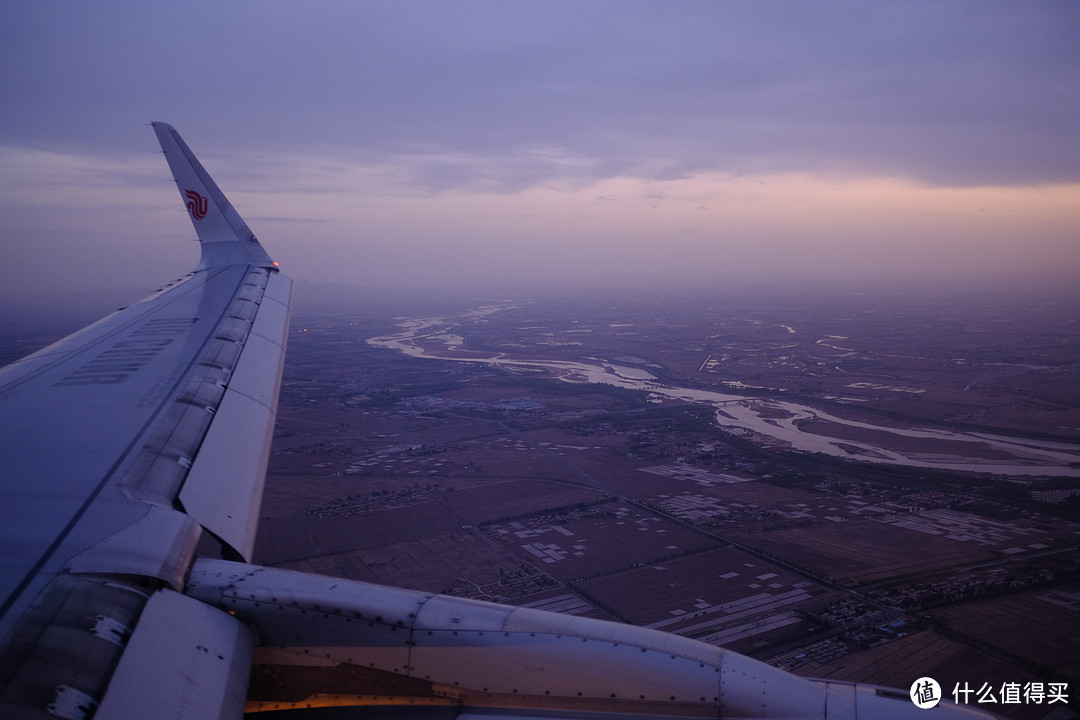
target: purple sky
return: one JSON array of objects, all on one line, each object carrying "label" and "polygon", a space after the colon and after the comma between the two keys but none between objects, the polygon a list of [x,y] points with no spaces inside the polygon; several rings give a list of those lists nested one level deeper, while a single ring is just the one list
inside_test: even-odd
[{"label": "purple sky", "polygon": [[9,0],[0,6],[0,234],[6,265],[0,298],[52,288],[152,287],[189,269],[198,257],[191,228],[147,122],[161,119],[176,126],[284,270],[300,280],[399,286],[547,285],[917,278],[995,281],[1002,275],[1065,278],[1080,271],[1080,4],[1072,0],[1019,2],[929,0],[888,2],[558,2],[320,2],[50,3]]}]

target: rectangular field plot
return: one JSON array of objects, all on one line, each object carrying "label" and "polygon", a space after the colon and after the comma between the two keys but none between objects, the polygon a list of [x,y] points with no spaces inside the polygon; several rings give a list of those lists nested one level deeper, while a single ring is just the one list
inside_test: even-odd
[{"label": "rectangular field plot", "polygon": [[[424,591],[449,593],[492,600],[503,599],[511,590],[499,588],[500,571],[513,570],[517,565],[501,549],[478,534],[471,537],[461,533],[424,538],[413,542],[400,542],[376,548],[348,550],[309,557],[302,560],[280,563],[279,567]],[[533,585],[532,592],[542,589],[541,585]]]},{"label": "rectangular field plot", "polygon": [[930,535],[999,549],[1003,553],[1012,554],[1033,548],[1027,547],[1038,543],[1048,535],[1045,531],[1018,523],[997,521],[947,509],[936,509],[915,513],[881,516],[878,521]]},{"label": "rectangular field plot", "polygon": [[744,477],[730,474],[710,472],[693,466],[682,464],[672,464],[640,468],[640,471],[664,477],[668,477],[691,482],[702,487],[712,487],[719,484],[734,484],[753,481],[754,478]]},{"label": "rectangular field plot", "polygon": [[731,547],[726,547],[581,583],[579,587],[589,596],[636,624],[689,636],[719,645],[731,646],[770,631],[798,624],[794,610],[816,611],[825,605],[833,594],[801,576]]},{"label": "rectangular field plot", "polygon": [[485,532],[557,578],[567,580],[620,570],[635,566],[698,551],[713,546],[715,542],[682,528],[659,516],[623,502],[611,502],[590,506],[583,510],[491,524],[485,527]]},{"label": "rectangular field plot", "polygon": [[434,502],[426,501],[397,508],[346,517],[319,517],[309,514],[280,517],[264,518],[260,524],[256,546],[256,561],[262,564],[274,565],[305,560],[309,558],[364,549],[376,548],[395,543],[416,541],[430,536],[448,534],[461,529],[461,520],[454,514]]},{"label": "rectangular field plot", "polygon": [[1080,636],[1080,584],[1073,583],[1056,587],[1034,590],[1011,596],[978,601],[935,611],[936,616],[946,619],[953,629],[987,644],[1065,674],[1074,688],[1080,679],[1080,666],[1077,662],[1076,638]]},{"label": "rectangular field plot", "polygon": [[745,534],[743,541],[772,555],[840,581],[865,582],[925,573],[958,565],[1001,557],[1000,553],[979,544],[946,537],[945,533],[934,535],[884,523],[867,520],[846,522],[827,522],[810,526]]},{"label": "rectangular field plot", "polygon": [[486,481],[482,486],[459,490],[442,495],[441,503],[474,523],[478,523],[501,518],[511,518],[548,509],[564,508],[583,503],[593,503],[605,497],[597,491],[568,484],[535,480]]},{"label": "rectangular field plot", "polygon": [[703,489],[700,485],[684,483],[671,483],[671,489],[665,492],[673,494],[684,490],[719,497],[726,501],[757,505],[766,508],[788,508],[803,507],[814,500],[813,496],[799,490],[781,487],[758,481],[725,484],[709,489]]},{"label": "rectangular field plot", "polygon": [[542,592],[559,585],[551,576],[514,556],[507,548],[493,541],[478,529],[460,527],[457,517],[431,502],[374,513],[365,517],[321,518],[310,515],[268,519],[261,530],[258,563],[350,579],[495,601],[505,601]]},{"label": "rectangular field plot", "polygon": [[[908,688],[915,678],[930,676],[938,682],[946,699],[952,699],[952,691],[959,682],[977,690],[985,683],[992,687],[995,696],[1004,683],[1045,682],[1045,679],[931,631],[922,631],[872,648],[837,657],[812,659],[816,653],[809,647],[804,658],[784,665],[797,675],[814,678],[826,677],[834,680],[874,684],[897,688]],[[996,705],[983,705],[984,710],[1000,713],[1004,711],[1004,716],[1021,720],[1035,720],[1047,715],[1049,708],[1045,705]]]},{"label": "rectangular field plot", "polygon": [[608,620],[613,619],[611,615],[602,611],[590,602],[562,587],[555,589],[533,594],[518,600],[510,600],[509,604],[557,613]]},{"label": "rectangular field plot", "polygon": [[260,513],[263,518],[309,514],[342,517],[372,512],[444,497],[450,497],[452,493],[488,484],[492,481],[472,478],[439,478],[435,479],[386,476],[360,476],[354,475],[327,477],[280,475],[274,477],[267,484]]}]

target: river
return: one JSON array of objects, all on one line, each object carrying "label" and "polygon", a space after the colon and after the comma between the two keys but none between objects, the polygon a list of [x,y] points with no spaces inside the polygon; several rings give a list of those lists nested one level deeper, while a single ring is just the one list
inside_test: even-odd
[{"label": "river", "polygon": [[[920,428],[894,428],[842,418],[819,409],[784,400],[755,398],[729,393],[667,385],[646,370],[590,357],[579,361],[535,360],[462,350],[462,336],[450,331],[461,322],[458,317],[401,319],[399,333],[368,339],[370,345],[394,350],[412,356],[448,361],[481,363],[544,372],[563,382],[604,384],[648,393],[656,397],[714,406],[717,425],[724,430],[762,442],[808,453],[821,453],[854,461],[1021,476],[1035,475],[1080,477],[1080,467],[1071,467],[1070,463],[1080,463],[1080,445],[995,435]],[[894,438],[897,443],[832,438],[804,430],[800,426],[811,420],[829,423],[852,430],[872,431],[876,438]],[[924,438],[930,446],[937,441],[949,441],[949,452],[936,452],[930,448],[910,449],[910,438]],[[499,311],[499,306],[487,306],[469,312],[462,319],[474,319]]]}]

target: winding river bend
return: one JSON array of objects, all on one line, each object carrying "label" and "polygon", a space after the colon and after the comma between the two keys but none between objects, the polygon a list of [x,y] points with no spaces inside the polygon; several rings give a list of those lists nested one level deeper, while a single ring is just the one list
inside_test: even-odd
[{"label": "winding river bend", "polygon": [[[594,383],[647,392],[657,399],[665,398],[713,406],[717,423],[725,432],[746,436],[750,439],[808,453],[820,453],[856,461],[1021,476],[1027,475],[1080,477],[1080,452],[1080,445],[985,434],[914,428],[904,429],[845,419],[812,407],[782,400],[756,398],[665,384],[643,368],[622,365],[595,358],[572,361],[512,358],[502,353],[485,354],[462,350],[463,339],[451,331],[464,318],[473,319],[497,312],[501,307],[489,306],[472,311],[462,318],[410,318],[399,323],[400,332],[367,340],[370,345],[398,351],[414,357],[495,365],[527,371],[545,372],[557,380],[574,383]],[[809,427],[828,429],[843,439],[809,431]]]}]

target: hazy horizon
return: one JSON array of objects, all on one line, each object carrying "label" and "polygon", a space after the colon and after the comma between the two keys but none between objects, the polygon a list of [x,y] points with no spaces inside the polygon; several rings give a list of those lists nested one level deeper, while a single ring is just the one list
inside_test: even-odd
[{"label": "hazy horizon", "polygon": [[[766,303],[778,309],[811,302],[862,310],[887,307],[900,310],[929,305],[943,312],[973,303],[1015,302],[1034,311],[1057,304],[1074,305],[1080,312],[1080,286],[1063,275],[1057,282],[1011,279],[965,283],[916,280],[871,283],[853,277],[849,282],[785,283],[771,284],[754,281],[742,283],[622,284],[554,287],[517,286],[501,283],[470,287],[433,287],[415,288],[297,280],[293,285],[293,317],[340,316],[370,310],[372,304],[401,313],[438,313],[496,302],[515,301],[547,301],[623,303],[677,301],[739,306],[745,303]],[[143,299],[153,288],[130,285],[110,288],[46,290],[20,295],[0,295],[0,354],[7,353],[7,363],[90,324],[114,311]],[[12,340],[17,334],[36,338],[21,355],[12,353]]]}]

